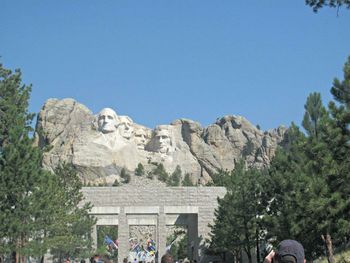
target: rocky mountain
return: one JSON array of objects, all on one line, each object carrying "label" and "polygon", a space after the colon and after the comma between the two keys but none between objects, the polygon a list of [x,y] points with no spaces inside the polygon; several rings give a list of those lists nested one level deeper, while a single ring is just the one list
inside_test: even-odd
[{"label": "rocky mountain", "polygon": [[197,122],[187,119],[178,119],[167,125],[160,125],[152,129],[133,122],[131,118],[127,116],[118,115],[113,109],[105,108],[95,115],[88,108],[72,99],[49,99],[45,104],[39,114],[36,127],[37,144],[41,147],[47,147],[48,151],[44,155],[44,166],[48,169],[52,169],[60,163],[65,162],[72,163],[78,170],[81,177],[85,182],[95,183],[104,182],[111,185],[116,179],[120,180],[120,173],[123,168],[132,175],[140,162],[147,172],[152,171],[158,164],[162,163],[167,172],[171,173],[180,165],[183,177],[187,172],[194,183],[206,184],[211,180],[211,176],[221,170],[232,170],[238,160],[244,159],[248,165],[260,168],[268,166],[275,153],[277,145],[284,145],[287,129],[282,126],[265,132],[260,130],[243,117],[233,115],[220,118],[207,127],[203,127]]}]

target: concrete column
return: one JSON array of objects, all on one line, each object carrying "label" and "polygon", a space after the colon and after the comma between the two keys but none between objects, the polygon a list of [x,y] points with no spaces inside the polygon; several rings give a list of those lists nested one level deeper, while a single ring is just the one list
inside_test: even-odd
[{"label": "concrete column", "polygon": [[198,218],[197,214],[190,214],[192,215],[188,215],[187,226],[188,224],[188,243],[189,241],[188,248],[188,254],[190,259],[199,261],[198,252],[199,246],[198,229]]},{"label": "concrete column", "polygon": [[197,262],[207,262],[206,255],[204,254],[205,244],[205,238],[207,238],[210,231],[210,229],[208,225],[212,221],[206,220],[205,215],[205,213],[201,213],[203,214],[198,214],[198,221],[197,219],[198,225],[198,244],[198,255]]},{"label": "concrete column", "polygon": [[97,225],[94,225],[92,228],[92,234],[91,232],[92,242],[92,246],[93,250],[96,250],[97,248]]},{"label": "concrete column", "polygon": [[160,262],[162,256],[165,254],[166,250],[166,237],[167,239],[166,232],[166,215],[164,212],[164,206],[161,206],[159,210],[158,221],[158,226],[157,230],[158,234],[158,245],[157,243],[158,257],[157,262]]},{"label": "concrete column", "polygon": [[125,257],[128,258],[129,250],[129,245],[128,247],[129,241],[129,227],[127,221],[127,217],[125,213],[124,207],[121,207],[120,212],[118,216],[118,239],[119,243],[118,256],[118,262],[121,263]]}]

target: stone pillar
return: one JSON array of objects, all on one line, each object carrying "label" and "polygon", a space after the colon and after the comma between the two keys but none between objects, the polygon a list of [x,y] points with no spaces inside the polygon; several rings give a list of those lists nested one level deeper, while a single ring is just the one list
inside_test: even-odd
[{"label": "stone pillar", "polygon": [[128,247],[129,241],[129,228],[127,220],[127,217],[125,213],[124,207],[120,207],[120,212],[118,218],[118,239],[119,243],[118,256],[118,262],[121,263],[125,257],[128,258],[129,250],[129,245]]},{"label": "stone pillar", "polygon": [[166,237],[167,239],[166,232],[166,215],[164,212],[164,206],[160,206],[159,210],[158,221],[158,226],[157,230],[158,234],[158,248],[157,246],[158,253],[158,257],[157,262],[160,262],[162,256],[165,254],[166,250]]},{"label": "stone pillar", "polygon": [[97,225],[94,225],[92,228],[92,234],[91,232],[92,242],[92,246],[93,250],[96,250],[97,248]]},{"label": "stone pillar", "polygon": [[198,255],[197,262],[207,262],[206,257],[205,259],[206,255],[204,254],[205,242],[205,238],[207,238],[210,231],[208,224],[212,222],[208,220],[205,217],[205,213],[203,213],[203,212],[198,214],[198,244]]},{"label": "stone pillar", "polygon": [[187,223],[188,227],[188,243],[189,241],[188,248],[188,253],[189,257],[192,261],[195,260],[199,261],[198,254],[199,245],[198,230],[198,218],[197,214],[190,214],[192,215],[188,215]]}]

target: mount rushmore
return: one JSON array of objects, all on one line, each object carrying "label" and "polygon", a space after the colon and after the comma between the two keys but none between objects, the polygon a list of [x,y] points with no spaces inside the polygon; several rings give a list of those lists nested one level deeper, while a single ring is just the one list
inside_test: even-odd
[{"label": "mount rushmore", "polygon": [[48,169],[52,169],[62,162],[71,163],[76,167],[81,178],[86,183],[97,184],[103,182],[110,184],[120,179],[120,173],[123,168],[132,175],[140,162],[147,171],[152,171],[158,164],[162,164],[167,172],[172,173],[179,165],[183,176],[188,173],[193,183],[206,184],[211,181],[211,176],[221,170],[232,170],[239,159],[244,159],[248,166],[260,168],[268,166],[275,153],[278,145],[285,146],[287,129],[283,126],[267,131],[262,131],[241,116],[226,116],[219,118],[212,124],[207,127],[203,127],[197,122],[187,119],[178,119],[167,125],[159,125],[152,129],[136,123],[128,116],[119,115],[112,108],[105,108],[95,115],[85,106],[72,99],[48,99],[39,113],[36,128],[36,141],[39,146],[48,149],[44,154],[43,165]]}]

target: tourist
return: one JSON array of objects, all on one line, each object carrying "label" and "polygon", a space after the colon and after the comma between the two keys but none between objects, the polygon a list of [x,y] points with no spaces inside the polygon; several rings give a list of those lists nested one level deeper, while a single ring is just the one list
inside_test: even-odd
[{"label": "tourist", "polygon": [[283,240],[278,246],[276,251],[271,251],[266,257],[264,261],[264,263],[306,263],[305,257],[304,250],[303,246],[298,242],[294,240]]},{"label": "tourist", "polygon": [[161,263],[174,263],[173,257],[168,253],[167,253],[163,255],[161,259]]}]

